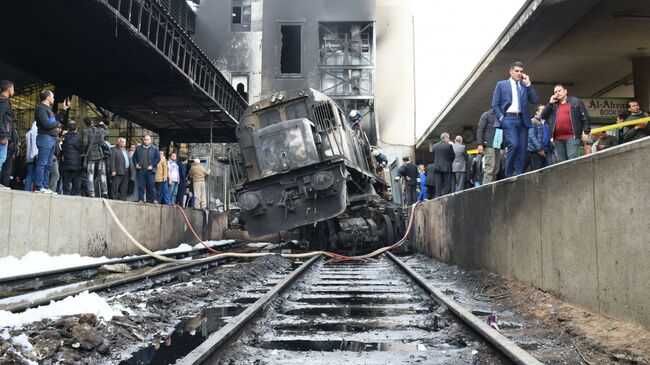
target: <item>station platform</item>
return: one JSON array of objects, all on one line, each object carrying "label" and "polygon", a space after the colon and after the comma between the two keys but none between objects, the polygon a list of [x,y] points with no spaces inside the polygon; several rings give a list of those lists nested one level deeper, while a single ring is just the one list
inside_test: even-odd
[{"label": "station platform", "polygon": [[[104,204],[103,199],[35,193],[12,190],[1,190],[0,195],[0,257],[9,256],[20,257],[31,251],[42,251],[52,256],[75,253],[85,256],[113,258],[140,253],[139,249],[131,243],[112,218]],[[177,207],[169,205],[159,205],[107,200],[120,221],[136,240],[152,251],[176,247],[180,243],[185,242],[193,244],[197,243],[182,214]],[[228,224],[227,215],[223,213],[211,212],[207,213],[201,210],[185,208],[188,220],[199,235],[204,232],[204,240],[218,240],[223,238]]]},{"label": "station platform", "polygon": [[648,164],[650,141],[649,137],[494,183],[437,198],[416,207],[415,227],[412,241],[416,250],[428,256],[467,268],[482,269],[527,283],[596,312],[650,326],[650,225],[647,220],[650,215],[650,170]]}]

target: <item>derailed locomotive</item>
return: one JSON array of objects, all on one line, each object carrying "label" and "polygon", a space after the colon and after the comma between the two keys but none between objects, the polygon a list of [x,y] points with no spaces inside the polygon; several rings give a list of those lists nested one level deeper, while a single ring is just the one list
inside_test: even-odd
[{"label": "derailed locomotive", "polygon": [[299,230],[303,238],[322,248],[363,250],[394,243],[404,232],[403,209],[379,197],[374,187],[385,186],[382,176],[377,174],[377,167],[367,138],[360,126],[347,124],[346,116],[332,99],[314,89],[303,89],[276,93],[250,106],[245,112],[236,130],[246,177],[235,192],[247,230],[253,237],[285,230]]}]

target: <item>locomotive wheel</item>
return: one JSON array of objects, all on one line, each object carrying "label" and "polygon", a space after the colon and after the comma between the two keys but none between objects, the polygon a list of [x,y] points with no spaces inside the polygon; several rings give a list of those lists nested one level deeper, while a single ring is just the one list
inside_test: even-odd
[{"label": "locomotive wheel", "polygon": [[391,245],[395,243],[395,236],[392,222],[389,216],[384,214],[383,216],[382,214],[382,227],[384,244],[387,245]]},{"label": "locomotive wheel", "polygon": [[323,222],[319,222],[316,227],[316,231],[314,237],[316,244],[320,247],[324,249],[332,250],[336,248],[336,230],[334,222],[332,220],[328,220]]}]

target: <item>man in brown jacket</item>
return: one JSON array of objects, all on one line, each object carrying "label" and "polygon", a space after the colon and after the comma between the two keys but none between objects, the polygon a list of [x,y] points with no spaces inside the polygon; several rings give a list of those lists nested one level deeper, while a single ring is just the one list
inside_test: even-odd
[{"label": "man in brown jacket", "polygon": [[163,203],[162,190],[163,183],[167,182],[168,176],[168,166],[167,161],[164,154],[164,151],[160,151],[160,160],[157,166],[157,169],[155,175],[155,185],[158,199],[160,203]]},{"label": "man in brown jacket", "polygon": [[194,208],[199,209],[205,209],[207,205],[206,198],[205,177],[209,175],[210,171],[205,169],[201,164],[199,159],[197,157],[189,171],[189,176],[192,182],[193,187],[194,199]]}]

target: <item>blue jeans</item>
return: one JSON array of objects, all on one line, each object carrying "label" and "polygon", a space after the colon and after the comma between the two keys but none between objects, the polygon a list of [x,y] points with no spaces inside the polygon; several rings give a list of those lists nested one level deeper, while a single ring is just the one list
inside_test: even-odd
[{"label": "blue jeans", "polygon": [[169,187],[170,199],[170,204],[175,204],[176,202],[176,198],[178,186],[178,182],[172,182],[172,184],[170,188]]},{"label": "blue jeans", "polygon": [[555,150],[558,158],[558,162],[560,162],[578,157],[578,152],[579,148],[582,144],[581,140],[577,138],[573,138],[565,140],[554,141]]},{"label": "blue jeans", "polygon": [[145,193],[145,187],[146,189],[146,194],[147,202],[152,203],[157,201],[157,197],[155,183],[155,174],[153,171],[149,171],[144,168],[137,170],[138,187],[139,201],[144,201]]},{"label": "blue jeans", "polygon": [[4,144],[0,144],[0,176],[2,176],[2,173],[3,165],[6,160],[7,152],[9,143],[7,139],[7,142]]},{"label": "blue jeans", "polygon": [[32,189],[34,181],[35,163],[33,162],[27,162],[26,165],[26,173],[24,181],[24,191],[32,191]]},{"label": "blue jeans", "polygon": [[540,156],[537,152],[529,152],[531,158],[533,171],[534,170],[535,170],[552,165],[553,164],[552,155],[552,151],[548,150],[545,150],[545,155],[544,157]]},{"label": "blue jeans", "polygon": [[522,174],[524,172],[527,150],[527,144],[528,130],[523,123],[522,116],[504,116],[503,123],[503,128],[506,145],[505,177],[510,177],[514,175]]},{"label": "blue jeans", "polygon": [[159,199],[159,203],[164,204],[170,204],[169,187],[168,182],[164,181],[163,182],[161,188],[161,192],[158,197]]},{"label": "blue jeans", "polygon": [[56,142],[56,137],[41,132],[36,139],[36,143],[38,150],[38,158],[35,169],[35,181],[34,181],[36,192],[42,188],[48,189],[49,185],[49,182],[52,159]]}]

